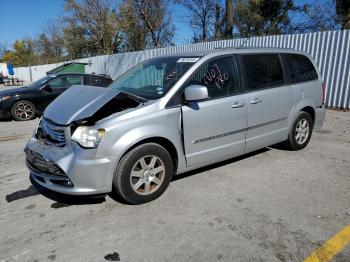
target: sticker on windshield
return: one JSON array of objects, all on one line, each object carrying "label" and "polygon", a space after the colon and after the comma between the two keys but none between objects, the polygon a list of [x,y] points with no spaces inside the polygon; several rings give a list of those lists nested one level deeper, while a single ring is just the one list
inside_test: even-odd
[{"label": "sticker on windshield", "polygon": [[176,62],[179,63],[192,63],[196,62],[200,59],[199,57],[195,57],[191,58],[187,57],[188,58],[181,58]]}]

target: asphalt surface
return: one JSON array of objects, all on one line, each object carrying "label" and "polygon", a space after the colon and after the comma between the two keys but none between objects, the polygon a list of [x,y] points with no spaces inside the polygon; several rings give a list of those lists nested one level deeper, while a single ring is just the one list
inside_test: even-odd
[{"label": "asphalt surface", "polygon": [[[328,111],[323,131],[314,134],[309,145],[304,150],[296,152],[285,151],[277,148],[269,148],[186,174],[175,178],[164,195],[155,201],[143,205],[133,206],[117,202],[108,196],[99,199],[83,198],[68,198],[45,191],[41,195],[29,181],[23,149],[39,120],[27,122],[0,121],[0,261],[177,261],[301,261],[350,222],[350,112]],[[343,262],[350,261],[350,246],[348,246],[331,261]]]}]

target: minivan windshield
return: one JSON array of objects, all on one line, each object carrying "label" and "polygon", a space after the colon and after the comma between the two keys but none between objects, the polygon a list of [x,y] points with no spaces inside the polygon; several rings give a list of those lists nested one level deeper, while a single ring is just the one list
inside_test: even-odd
[{"label": "minivan windshield", "polygon": [[148,100],[153,100],[158,99],[164,96],[186,71],[196,62],[201,58],[197,56],[193,57],[171,56],[173,57],[164,57],[151,59],[143,62],[135,66],[119,77],[109,87],[123,91],[139,96]]}]

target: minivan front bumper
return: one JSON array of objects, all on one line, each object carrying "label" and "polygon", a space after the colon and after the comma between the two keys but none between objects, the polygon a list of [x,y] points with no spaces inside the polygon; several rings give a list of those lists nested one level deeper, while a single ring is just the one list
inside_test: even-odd
[{"label": "minivan front bumper", "polygon": [[25,150],[27,157],[26,163],[30,171],[31,178],[40,185],[50,190],[64,194],[75,195],[90,195],[106,193],[110,192],[112,188],[112,180],[115,160],[114,157],[104,157],[100,158],[96,157],[97,149],[83,149],[74,143],[69,143],[62,147],[58,147],[46,144],[44,142],[33,137],[27,144]]}]

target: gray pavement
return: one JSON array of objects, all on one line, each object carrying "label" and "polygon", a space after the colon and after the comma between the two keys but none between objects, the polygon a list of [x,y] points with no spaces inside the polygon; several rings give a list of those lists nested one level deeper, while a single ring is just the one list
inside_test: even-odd
[{"label": "gray pavement", "polygon": [[[115,201],[108,196],[102,199],[69,199],[44,191],[42,195],[31,185],[24,162],[25,158],[23,149],[39,120],[27,122],[0,121],[0,261],[106,261],[106,257],[112,261],[280,261],[301,261],[333,235],[350,223],[350,112],[327,111],[327,119],[322,131],[314,134],[308,147],[301,151],[293,152],[270,148],[179,176],[172,182],[164,195],[156,201],[138,206],[127,205]],[[332,260],[340,262],[350,261],[350,245]]]}]

